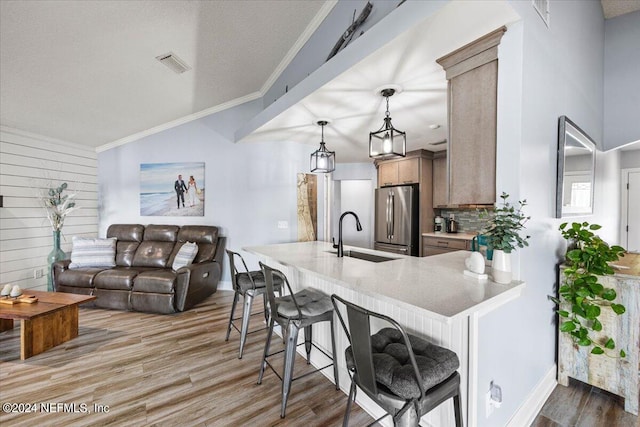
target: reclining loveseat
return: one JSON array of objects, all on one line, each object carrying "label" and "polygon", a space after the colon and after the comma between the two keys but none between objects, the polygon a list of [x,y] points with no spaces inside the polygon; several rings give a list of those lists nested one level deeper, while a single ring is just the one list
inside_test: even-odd
[{"label": "reclining loveseat", "polygon": [[[218,228],[214,226],[187,225],[183,226],[165,225],[115,224],[108,228],[107,239],[115,240],[114,267],[99,267],[83,264],[74,268],[74,252],[70,259],[57,262],[52,266],[55,291],[62,292],[96,295],[95,306],[103,308],[168,314],[187,310],[215,292],[222,273],[225,238],[218,235]],[[197,251],[191,264],[177,267],[174,261],[187,241],[197,244]],[[74,239],[74,251],[77,246]]]}]

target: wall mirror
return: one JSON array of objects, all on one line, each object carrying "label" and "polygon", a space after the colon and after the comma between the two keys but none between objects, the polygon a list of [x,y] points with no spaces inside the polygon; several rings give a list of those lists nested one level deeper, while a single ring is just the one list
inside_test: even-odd
[{"label": "wall mirror", "polygon": [[596,144],[589,136],[565,116],[561,116],[559,120],[557,171],[556,218],[593,214],[594,183],[595,177],[595,158]]}]

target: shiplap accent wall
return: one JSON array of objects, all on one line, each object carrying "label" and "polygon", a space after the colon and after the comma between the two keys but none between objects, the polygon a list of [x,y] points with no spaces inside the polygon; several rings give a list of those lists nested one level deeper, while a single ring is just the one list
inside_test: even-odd
[{"label": "shiplap accent wall", "polygon": [[[2,126],[0,130],[0,193],[3,197],[3,206],[0,210],[0,284],[10,283],[19,285],[24,289],[46,290],[47,256],[52,248],[52,229],[38,198],[38,191],[67,181],[69,193],[75,193],[78,209],[69,214],[62,230],[61,247],[68,254],[71,250],[71,240],[74,235],[96,237],[98,232],[97,155],[94,149],[51,139]],[[43,273],[39,279],[34,277],[36,271]]]}]

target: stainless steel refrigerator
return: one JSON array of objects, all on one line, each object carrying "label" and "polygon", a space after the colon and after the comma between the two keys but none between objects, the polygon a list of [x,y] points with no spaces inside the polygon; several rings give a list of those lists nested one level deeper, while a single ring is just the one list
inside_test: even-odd
[{"label": "stainless steel refrigerator", "polygon": [[417,186],[406,185],[404,186],[383,187],[375,190],[375,249],[389,252],[418,256],[418,191]]}]

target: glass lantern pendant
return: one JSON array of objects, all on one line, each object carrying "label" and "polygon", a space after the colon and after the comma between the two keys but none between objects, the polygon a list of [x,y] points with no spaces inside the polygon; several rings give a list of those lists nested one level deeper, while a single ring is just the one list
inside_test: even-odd
[{"label": "glass lantern pendant", "polygon": [[310,159],[310,172],[327,173],[335,171],[335,151],[328,151],[325,145],[324,138],[324,127],[329,122],[321,120],[316,123],[322,127],[322,135],[319,149],[312,153]]},{"label": "glass lantern pendant", "polygon": [[402,131],[395,129],[392,124],[389,109],[389,97],[395,93],[395,89],[389,89],[381,90],[381,95],[386,98],[386,111],[383,125],[380,129],[374,132],[370,132],[369,143],[369,157],[371,158],[406,157],[406,133]]}]

